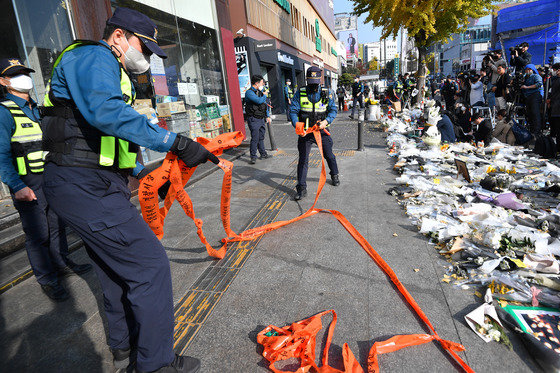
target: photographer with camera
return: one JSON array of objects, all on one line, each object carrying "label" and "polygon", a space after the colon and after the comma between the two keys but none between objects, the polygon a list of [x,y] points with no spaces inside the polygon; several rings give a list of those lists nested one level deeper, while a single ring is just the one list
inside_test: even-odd
[{"label": "photographer with camera", "polygon": [[557,151],[560,152],[560,63],[556,63],[552,65],[552,75],[550,79],[550,90],[547,101],[547,104],[550,109],[550,118],[551,136],[555,137],[556,141]]},{"label": "photographer with camera", "polygon": [[455,96],[458,92],[459,88],[457,84],[453,79],[451,75],[448,75],[446,79],[440,88],[440,92],[445,102],[446,110],[450,111],[454,111],[455,101]]},{"label": "photographer with camera", "polygon": [[495,84],[492,88],[492,91],[495,97],[496,108],[499,112],[499,110],[506,109],[507,105],[507,99],[509,87],[511,83],[511,77],[508,72],[505,65],[498,65],[497,68],[496,80]]},{"label": "photographer with camera", "polygon": [[487,96],[488,106],[493,109],[496,105],[495,94],[496,90],[494,88],[498,79],[500,76],[498,72],[497,73],[498,66],[506,66],[506,61],[502,57],[502,53],[501,50],[491,51],[484,57],[482,63],[482,67],[486,74],[488,78],[487,89]]},{"label": "photographer with camera", "polygon": [[541,76],[539,75],[536,67],[532,64],[528,64],[525,69],[525,77],[524,84],[520,87],[525,98],[525,102],[527,117],[527,121],[529,125],[531,133],[532,133],[536,136],[540,134],[541,130],[541,108],[543,96],[543,85]]},{"label": "photographer with camera", "polygon": [[471,107],[478,106],[485,106],[484,99],[484,88],[483,84],[481,80],[481,75],[480,75],[473,71],[469,77],[468,82],[470,86],[470,92],[469,96],[470,100],[469,100]]},{"label": "photographer with camera", "polygon": [[529,46],[528,42],[524,42],[519,45],[509,49],[511,54],[510,65],[515,68],[515,73],[522,73],[527,65],[531,64],[532,58],[531,54],[528,52]]}]

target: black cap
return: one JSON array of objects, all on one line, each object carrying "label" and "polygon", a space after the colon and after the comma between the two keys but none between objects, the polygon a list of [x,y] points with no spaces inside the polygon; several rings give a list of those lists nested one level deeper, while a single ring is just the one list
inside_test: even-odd
[{"label": "black cap", "polygon": [[319,67],[313,66],[312,66],[307,69],[306,76],[308,85],[309,84],[320,84],[321,82],[322,71]]},{"label": "black cap", "polygon": [[5,58],[0,60],[0,76],[11,76],[23,73],[29,73],[36,71],[27,67],[22,63],[20,59],[16,58]]},{"label": "black cap", "polygon": [[145,46],[152,52],[162,58],[167,58],[167,56],[163,50],[158,46],[157,37],[158,31],[154,22],[147,16],[135,10],[118,6],[115,10],[112,17],[107,20],[107,24],[120,27],[132,33],[141,39]]}]

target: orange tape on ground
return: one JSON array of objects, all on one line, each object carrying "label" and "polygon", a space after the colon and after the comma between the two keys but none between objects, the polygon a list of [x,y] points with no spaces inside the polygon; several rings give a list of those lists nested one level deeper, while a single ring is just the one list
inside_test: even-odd
[{"label": "orange tape on ground", "polygon": [[[302,136],[313,133],[321,155],[322,167],[316,194],[313,204],[304,214],[289,220],[275,222],[236,234],[231,228],[230,221],[231,180],[233,163],[221,159],[219,166],[224,171],[221,200],[221,218],[227,237],[222,239],[223,245],[218,251],[207,242],[202,230],[202,221],[195,216],[192,202],[184,188],[196,168],[188,168],[173,154],[169,153],[160,167],[142,179],[139,190],[139,197],[143,216],[159,239],[163,238],[163,225],[165,217],[174,200],[178,200],[187,216],[194,220],[200,240],[206,247],[209,255],[218,258],[224,258],[228,242],[252,240],[271,231],[321,212],[326,212],[333,215],[390,279],[432,334],[397,335],[387,340],[374,343],[368,357],[368,373],[379,372],[378,355],[399,350],[406,347],[437,341],[455,360],[467,372],[474,372],[456,353],[464,350],[464,346],[441,338],[425,314],[391,268],[347,219],[339,211],[315,208],[317,202],[326,181],[326,175],[320,130],[317,125],[305,131],[302,123],[297,123],[295,132]],[[328,366],[328,354],[336,322],[336,312],[329,310],[282,328],[271,325],[259,333],[258,340],[264,347],[263,355],[270,363],[270,369],[274,372],[282,372],[275,367],[275,363],[294,357],[300,359],[300,368],[295,372],[302,373],[313,371],[323,373],[363,373],[362,369],[346,343],[343,348],[344,372]],[[242,139],[242,134],[228,133],[211,140],[198,140],[216,155],[220,155],[224,149],[238,145]],[[329,313],[333,313],[333,320],[330,325],[320,367],[315,364],[315,336],[322,329],[321,317]],[[159,209],[157,189],[168,180],[172,183],[163,207]]]}]

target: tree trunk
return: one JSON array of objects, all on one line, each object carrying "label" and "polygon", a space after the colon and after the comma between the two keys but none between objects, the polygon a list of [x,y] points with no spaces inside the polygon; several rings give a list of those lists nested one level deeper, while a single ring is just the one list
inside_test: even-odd
[{"label": "tree trunk", "polygon": [[426,60],[428,56],[428,51],[427,47],[420,47],[419,45],[418,50],[419,54],[418,59],[417,83],[417,88],[419,92],[416,98],[416,103],[419,103],[424,100],[424,89],[426,81],[426,76],[427,72],[426,65]]}]

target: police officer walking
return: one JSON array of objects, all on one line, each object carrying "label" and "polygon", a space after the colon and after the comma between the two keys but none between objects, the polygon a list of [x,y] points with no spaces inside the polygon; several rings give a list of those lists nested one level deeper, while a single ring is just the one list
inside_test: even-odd
[{"label": "police officer walking", "polygon": [[364,109],[364,105],[363,96],[364,86],[360,81],[359,77],[357,76],[356,75],[355,81],[352,85],[352,90],[353,104],[351,113],[349,117],[354,120],[354,114],[356,107],[356,106],[359,102],[360,108]]},{"label": "police officer walking", "polygon": [[[320,68],[313,66],[306,71],[307,86],[297,90],[294,96],[290,110],[292,124],[295,128],[297,122],[303,122],[306,130],[318,123],[321,130],[322,147],[324,155],[330,170],[332,185],[337,186],[340,184],[337,165],[336,158],[332,151],[333,143],[332,137],[323,130],[335,120],[337,112],[336,102],[334,98],[334,93],[320,86],[322,72]],[[295,200],[300,200],[307,195],[306,187],[307,187],[306,181],[308,169],[309,154],[312,144],[316,143],[313,133],[298,137],[298,147],[299,157],[297,169],[297,180]]]},{"label": "police officer walking", "polygon": [[33,85],[30,75],[33,70],[25,66],[16,58],[0,59],[0,83],[8,92],[4,100],[0,104],[0,177],[9,187],[14,206],[18,211],[25,235],[25,246],[29,260],[35,276],[45,294],[55,301],[62,301],[68,299],[70,295],[60,282],[59,277],[74,274],[82,274],[91,270],[91,264],[77,265],[69,259],[65,225],[48,205],[42,189],[44,164],[39,111],[37,105],[30,95]]},{"label": "police officer walking", "polygon": [[174,152],[189,168],[210,160],[216,164],[219,160],[201,145],[187,137],[167,131],[138,113],[131,107],[136,92],[127,73],[142,74],[148,70],[151,53],[166,58],[164,51],[158,46],[156,26],[151,19],[139,12],[124,8],[117,8],[107,23],[102,40],[98,42],[77,41],[65,49],[55,62],[50,87],[46,96],[44,112],[44,146],[48,152],[44,176],[45,194],[49,203],[58,215],[80,235],[92,260],[103,291],[105,312],[108,326],[108,343],[112,351],[116,368],[125,368],[129,363],[132,349],[136,351],[136,370],[142,372],[198,372],[200,365],[199,359],[174,355],[173,351],[174,313],[170,268],[165,249],[138,212],[135,206],[129,202],[130,192],[127,186],[128,174],[141,178],[148,173],[137,161],[138,145],[160,152]]},{"label": "police officer walking", "polygon": [[260,75],[253,75],[251,78],[251,88],[245,92],[245,98],[246,102],[245,107],[245,115],[251,135],[250,148],[250,164],[255,164],[257,157],[257,149],[260,154],[260,159],[266,159],[270,157],[266,151],[264,144],[264,140],[266,131],[266,126],[265,119],[269,124],[271,120],[269,108],[267,104],[267,95],[263,93],[265,86],[264,78]]},{"label": "police officer walking", "polygon": [[293,96],[293,90],[291,86],[291,82],[290,79],[286,79],[286,84],[284,88],[284,93],[286,105],[286,110],[287,120],[290,121],[290,110],[289,110]]}]

